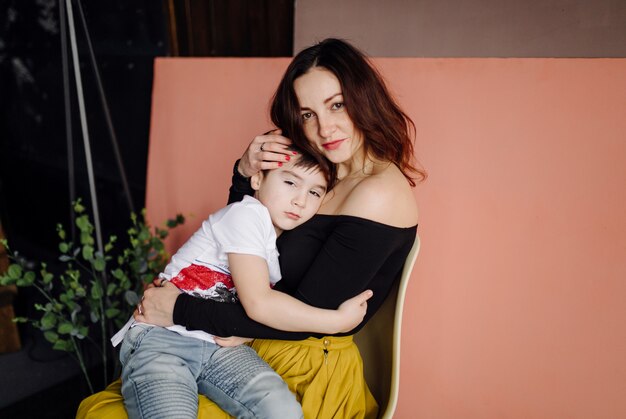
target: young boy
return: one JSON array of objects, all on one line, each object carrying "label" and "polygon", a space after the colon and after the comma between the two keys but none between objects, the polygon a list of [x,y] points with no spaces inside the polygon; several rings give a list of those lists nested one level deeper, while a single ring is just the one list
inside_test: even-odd
[{"label": "young boy", "polygon": [[[320,207],[330,180],[328,173],[312,156],[300,153],[280,168],[259,173],[250,179],[255,192],[255,198],[247,197],[212,214],[197,232],[177,251],[159,278],[173,283],[182,291],[199,297],[228,301],[240,300],[250,318],[275,328],[292,331],[306,331],[331,334],[350,330],[362,321],[370,293],[364,293],[345,302],[336,310],[326,310],[309,306],[289,295],[270,289],[281,277],[275,240],[283,231],[292,229],[310,219]],[[303,414],[300,406],[282,379],[249,346],[219,347],[211,335],[201,331],[190,331],[181,326],[163,328],[142,323],[135,323],[131,320],[112,340],[115,345],[123,338],[120,356],[122,364],[122,391],[129,417],[197,417],[197,393],[204,394],[233,416],[263,418],[301,418]]]}]

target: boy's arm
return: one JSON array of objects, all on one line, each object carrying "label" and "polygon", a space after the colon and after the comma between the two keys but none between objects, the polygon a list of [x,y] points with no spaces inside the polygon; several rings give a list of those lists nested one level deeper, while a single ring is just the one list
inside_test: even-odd
[{"label": "boy's arm", "polygon": [[371,291],[366,291],[340,305],[337,310],[317,308],[306,304],[284,293],[272,290],[269,284],[269,274],[266,261],[261,257],[247,254],[229,253],[228,256],[231,273],[239,298],[248,316],[258,322],[277,329],[288,331],[305,331],[328,334],[340,333],[350,331],[362,321],[367,309],[367,300],[372,296]]}]

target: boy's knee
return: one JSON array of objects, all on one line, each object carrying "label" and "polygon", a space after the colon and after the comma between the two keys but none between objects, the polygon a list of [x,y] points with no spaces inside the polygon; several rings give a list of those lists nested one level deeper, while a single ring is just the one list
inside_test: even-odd
[{"label": "boy's knee", "polygon": [[263,418],[299,419],[303,418],[303,412],[300,404],[293,393],[289,389],[286,383],[278,375],[270,377],[265,377],[261,380],[263,383],[256,389],[260,392],[264,393],[254,408],[255,413],[255,417]]}]

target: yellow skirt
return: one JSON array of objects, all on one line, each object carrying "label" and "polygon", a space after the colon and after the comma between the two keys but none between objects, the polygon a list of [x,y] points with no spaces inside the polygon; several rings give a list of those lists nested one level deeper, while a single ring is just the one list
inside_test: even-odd
[{"label": "yellow skirt", "polygon": [[[376,418],[378,407],[364,380],[362,358],[351,337],[340,337],[310,338],[303,341],[255,340],[252,345],[259,355],[283,378],[302,405],[305,419],[313,419]],[[115,419],[127,417],[121,393],[121,383],[118,379],[103,391],[86,398],[80,405],[77,414],[77,419]],[[199,396],[198,418],[229,418],[231,417],[204,396]]]}]

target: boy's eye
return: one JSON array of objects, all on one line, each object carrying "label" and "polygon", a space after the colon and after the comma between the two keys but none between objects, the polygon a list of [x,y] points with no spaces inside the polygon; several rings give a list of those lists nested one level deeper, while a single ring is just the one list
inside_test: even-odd
[{"label": "boy's eye", "polygon": [[295,186],[295,182],[289,180],[285,180],[284,183],[290,186]]},{"label": "boy's eye", "polygon": [[321,198],[321,194],[318,191],[312,190],[309,192],[314,196],[318,198]]}]

